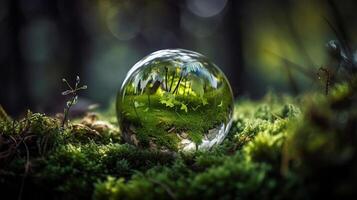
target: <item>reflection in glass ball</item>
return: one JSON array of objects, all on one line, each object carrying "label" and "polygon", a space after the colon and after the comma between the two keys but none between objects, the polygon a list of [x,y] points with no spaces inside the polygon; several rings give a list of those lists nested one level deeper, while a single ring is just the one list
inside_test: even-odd
[{"label": "reflection in glass ball", "polygon": [[122,134],[123,139],[127,142],[143,148],[157,149],[167,151],[179,151],[208,150],[214,145],[221,143],[229,131],[232,122],[233,106],[233,97],[231,88],[225,76],[219,68],[204,56],[198,53],[191,51],[179,49],[168,49],[155,52],[144,58],[134,65],[128,73],[118,94],[117,101],[117,112],[119,124]]}]

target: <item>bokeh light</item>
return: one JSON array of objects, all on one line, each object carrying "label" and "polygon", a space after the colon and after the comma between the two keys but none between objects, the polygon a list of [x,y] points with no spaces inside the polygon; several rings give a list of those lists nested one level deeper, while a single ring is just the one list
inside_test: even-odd
[{"label": "bokeh light", "polygon": [[198,16],[203,17],[211,17],[216,15],[223,11],[227,3],[227,0],[190,0],[192,1],[187,1],[187,6],[191,12]]}]

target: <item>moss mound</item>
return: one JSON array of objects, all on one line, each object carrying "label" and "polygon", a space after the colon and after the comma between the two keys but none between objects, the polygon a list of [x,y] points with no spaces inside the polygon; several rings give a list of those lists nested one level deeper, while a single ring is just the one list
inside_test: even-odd
[{"label": "moss mound", "polygon": [[140,148],[122,142],[115,121],[115,115],[113,111],[95,115],[95,120],[88,118],[76,120],[65,129],[60,128],[60,120],[41,114],[29,112],[21,121],[13,121],[2,114],[0,124],[0,187],[3,195],[14,198],[33,199],[81,199],[85,198],[104,199],[271,199],[296,199],[321,197],[327,195],[333,198],[349,198],[356,197],[357,176],[357,105],[356,82],[337,85],[328,97],[318,94],[308,94],[296,98],[267,95],[263,100],[256,102],[242,99],[236,102],[232,129],[222,145],[215,147],[209,152],[198,151],[191,154],[170,153]]}]

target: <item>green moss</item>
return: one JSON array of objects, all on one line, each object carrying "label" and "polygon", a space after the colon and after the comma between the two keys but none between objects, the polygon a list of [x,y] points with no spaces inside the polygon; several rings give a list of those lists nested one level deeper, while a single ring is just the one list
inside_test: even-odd
[{"label": "green moss", "polygon": [[[135,176],[128,182],[110,177],[105,181],[97,183],[94,197],[98,199],[115,199],[120,198],[139,199],[144,191],[146,199],[167,198],[185,199],[189,198],[194,199],[205,198],[212,199],[255,198],[284,197],[287,193],[278,194],[275,192],[282,188],[286,189],[296,187],[299,183],[295,177],[291,176],[283,176],[280,172],[279,164],[282,162],[282,150],[289,121],[298,117],[300,113],[299,109],[292,105],[290,100],[288,104],[281,104],[278,100],[269,104],[257,102],[245,101],[236,102],[235,121],[227,140],[221,145],[208,152],[197,152],[191,156],[187,155],[182,155],[177,158],[174,165],[165,167],[156,167],[149,170],[142,174]],[[302,194],[297,194],[296,198],[304,196]]]},{"label": "green moss", "polygon": [[[140,146],[144,147],[148,147],[151,142],[160,147],[168,148],[170,150],[177,151],[179,146],[180,139],[178,135],[183,133],[187,134],[189,139],[198,145],[202,142],[203,134],[223,123],[228,123],[231,103],[231,96],[227,95],[221,98],[223,91],[227,90],[227,86],[216,90],[205,93],[205,104],[203,104],[201,98],[194,96],[185,96],[181,94],[174,97],[169,95],[168,99],[165,100],[166,106],[163,102],[164,95],[160,94],[150,95],[126,95],[123,102],[119,101],[118,105],[121,111],[118,117],[122,121],[121,125],[124,132],[132,132],[136,137]],[[187,110],[181,108],[183,104],[186,106]],[[220,102],[216,102],[219,94]],[[168,135],[168,130],[172,131]]]},{"label": "green moss", "polygon": [[99,179],[103,179],[110,175],[120,177],[128,178],[138,170],[145,170],[157,165],[165,165],[171,163],[173,158],[172,155],[155,152],[140,150],[129,145],[111,143],[104,145],[99,145],[91,141],[90,143],[79,145],[68,144],[60,147],[50,156],[46,162],[46,166],[42,170],[41,177],[45,177],[49,183],[56,183],[55,190],[64,194],[75,193],[79,196],[85,197],[90,194],[93,189],[93,183]]},{"label": "green moss", "polygon": [[[114,128],[100,132],[100,136],[92,134],[93,128],[89,125],[84,128],[74,128],[79,120],[62,130],[58,120],[41,114],[30,113],[22,120],[13,122],[6,120],[0,121],[1,143],[0,149],[3,156],[10,149],[13,139],[18,142],[31,135],[32,139],[25,141],[28,151],[23,143],[19,142],[12,156],[0,158],[0,186],[5,194],[16,198],[23,182],[23,197],[70,199],[86,198],[103,199],[255,199],[296,199],[317,198],[327,194],[334,198],[355,198],[355,188],[357,177],[356,130],[357,118],[355,85],[342,84],[333,89],[328,97],[318,94],[304,95],[298,102],[288,97],[268,96],[260,101],[240,100],[236,102],[233,125],[225,141],[210,151],[198,151],[190,154],[166,153],[145,148],[139,148],[122,142],[114,120]],[[116,118],[110,110],[98,115],[100,120],[109,121]],[[149,131],[157,131],[154,126]],[[198,118],[189,120],[203,120]],[[46,146],[44,140],[48,141]]]},{"label": "green moss", "polygon": [[288,141],[289,148],[285,155],[293,164],[290,169],[304,180],[306,190],[315,198],[323,193],[332,198],[337,198],[348,199],[355,198],[357,194],[355,188],[357,177],[357,158],[356,150],[357,142],[356,138],[357,132],[357,98],[356,89],[357,83],[355,78],[350,85],[346,84],[341,84],[334,87],[327,98],[320,95],[306,97],[307,105],[304,111],[304,115],[297,122],[292,130],[292,136]]}]

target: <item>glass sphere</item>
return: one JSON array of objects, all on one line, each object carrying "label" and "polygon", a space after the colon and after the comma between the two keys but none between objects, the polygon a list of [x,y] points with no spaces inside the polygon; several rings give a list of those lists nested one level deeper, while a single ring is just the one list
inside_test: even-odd
[{"label": "glass sphere", "polygon": [[154,52],[138,62],[131,68],[126,77],[118,94],[116,103],[117,109],[117,115],[123,139],[127,142],[140,147],[168,151],[179,151],[208,150],[213,146],[222,142],[231,127],[233,111],[233,97],[231,88],[227,79],[221,70],[204,56],[196,52],[180,49],[168,49]]}]

